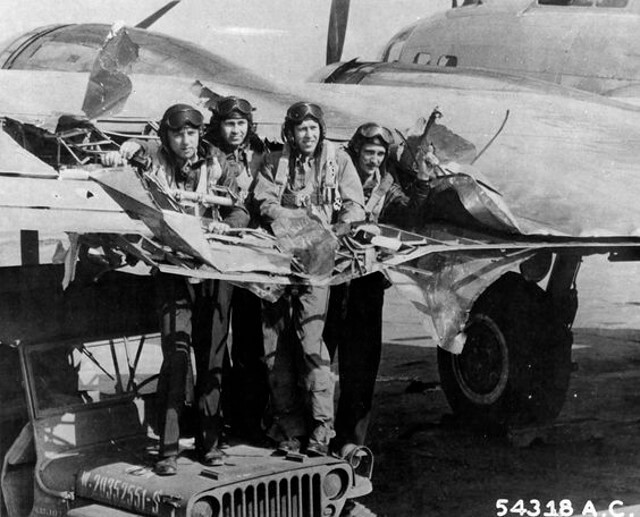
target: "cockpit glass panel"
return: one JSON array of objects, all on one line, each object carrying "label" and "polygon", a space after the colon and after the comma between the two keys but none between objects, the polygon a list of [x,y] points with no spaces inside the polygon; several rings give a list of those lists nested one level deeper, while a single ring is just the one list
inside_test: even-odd
[{"label": "cockpit glass panel", "polygon": [[619,8],[623,8],[627,6],[629,0],[596,0],[596,7]]},{"label": "cockpit glass panel", "polygon": [[593,4],[593,0],[538,0],[538,5],[549,6],[589,6]]},{"label": "cockpit glass panel", "polygon": [[410,26],[394,36],[383,52],[382,60],[388,62],[398,61],[407,40],[415,28],[414,26]]},{"label": "cockpit glass panel", "polygon": [[[241,84],[248,87],[268,88],[272,85],[248,71],[197,45],[168,36],[132,28],[127,30],[130,37],[140,48],[138,60],[132,65],[132,73],[175,76],[199,79],[205,81],[215,80],[224,84]],[[82,24],[60,27],[38,37],[11,56],[9,68],[27,70],[52,70],[74,72],[89,72],[99,49],[109,29],[107,25],[91,24]]]},{"label": "cockpit glass panel", "polygon": [[386,56],[385,61],[390,62],[394,62],[399,60],[402,49],[404,45],[404,41],[399,41],[389,46]]},{"label": "cockpit glass panel", "polygon": [[556,6],[579,7],[591,7],[614,8],[625,8],[628,4],[629,0],[538,0],[538,5],[545,6]]},{"label": "cockpit glass panel", "polygon": [[456,56],[448,55],[441,55],[437,62],[437,66],[446,67],[456,67],[458,62],[458,60]]},{"label": "cockpit glass panel", "polygon": [[431,61],[431,54],[426,52],[418,52],[414,57],[413,62],[416,64],[425,65],[429,65]]},{"label": "cockpit glass panel", "polygon": [[61,71],[70,72],[74,71],[89,72],[96,55],[96,49],[82,44],[44,40],[36,48],[30,47],[19,55],[14,61],[12,67],[18,69],[43,70],[50,69],[52,63],[55,63],[57,70]]},{"label": "cockpit glass panel", "polygon": [[[55,33],[50,36],[46,36],[40,39],[36,45],[31,45],[17,56],[13,63],[12,67],[18,69],[30,69],[35,70],[52,69],[63,71],[90,72],[101,41],[83,41],[77,37],[62,37],[66,34]],[[201,77],[204,68],[208,74],[215,74],[228,71],[224,63],[216,63],[218,69],[213,69],[213,59],[204,59],[191,49],[183,48],[176,44],[171,44],[164,40],[147,35],[147,41],[140,47],[138,60],[133,64],[132,72],[137,73]]]}]

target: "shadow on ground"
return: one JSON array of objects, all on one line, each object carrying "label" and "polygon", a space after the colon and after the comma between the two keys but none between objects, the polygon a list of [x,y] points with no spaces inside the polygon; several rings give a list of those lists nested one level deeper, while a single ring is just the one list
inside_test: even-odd
[{"label": "shadow on ground", "polygon": [[375,455],[374,492],[361,501],[380,516],[425,516],[488,517],[497,515],[496,500],[507,499],[514,505],[521,498],[532,512],[531,498],[540,501],[543,513],[551,500],[559,511],[560,500],[569,500],[578,516],[589,500],[600,511],[617,499],[627,506],[640,505],[640,331],[580,329],[575,332],[576,349],[572,355],[578,369],[573,375],[567,400],[557,423],[565,432],[523,442],[516,446],[508,437],[469,430],[463,423],[453,420],[443,392],[439,389],[435,349],[400,345],[385,345],[377,386],[375,414],[370,433],[370,445]]}]

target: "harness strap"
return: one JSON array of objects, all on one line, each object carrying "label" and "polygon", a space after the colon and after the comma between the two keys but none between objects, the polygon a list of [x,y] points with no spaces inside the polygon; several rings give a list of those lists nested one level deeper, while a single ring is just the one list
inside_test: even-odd
[{"label": "harness strap", "polygon": [[[337,176],[338,170],[335,145],[329,141],[324,141],[320,158],[316,162],[316,166],[314,170],[308,169],[305,174],[304,187],[298,191],[291,191],[287,189],[290,171],[290,148],[286,145],[279,160],[274,181],[279,188],[279,197],[282,205],[297,207],[310,205],[314,206],[335,205],[339,202],[339,194],[337,188],[338,180]],[[315,177],[311,174],[315,171]]]},{"label": "harness strap", "polygon": [[[208,185],[217,183],[221,175],[221,168],[218,161],[215,157],[210,167],[207,167],[206,161],[200,165],[198,182],[194,191],[199,194],[204,195],[208,192]],[[198,203],[193,203],[195,214],[200,217],[204,216],[206,208]]]},{"label": "harness strap", "polygon": [[384,198],[394,182],[393,176],[387,172],[382,178],[379,184],[371,194],[364,208],[368,221],[377,222],[384,205]]},{"label": "harness strap", "polygon": [[[247,196],[253,181],[253,176],[250,168],[250,164],[254,153],[250,150],[239,149],[236,153],[232,161],[233,165],[233,171],[235,176],[235,180],[238,188],[238,196],[243,202]],[[227,167],[230,168],[229,159],[227,156]]]},{"label": "harness strap", "polygon": [[339,183],[337,157],[337,147],[330,141],[326,140],[323,147],[322,156],[324,166],[323,175],[323,182],[321,186],[320,194],[322,199],[318,204],[331,207],[332,212],[336,212],[340,210],[342,206],[342,200],[338,187]]},{"label": "harness strap", "polygon": [[[213,177],[215,173],[213,165],[212,170],[213,173],[211,178],[208,178],[208,173],[207,167],[205,163],[200,166],[198,182],[194,191],[201,194],[207,194],[208,183],[217,183],[219,177],[217,178]],[[216,163],[218,166],[219,170],[220,168],[219,164],[216,159]]]},{"label": "harness strap", "polygon": [[279,196],[281,197],[285,187],[286,187],[289,174],[289,163],[290,151],[289,146],[285,144],[283,151],[279,159],[275,177],[275,182],[279,189]]},{"label": "harness strap", "polygon": [[321,156],[321,164],[323,164],[323,172],[321,180],[318,184],[326,188],[335,188],[337,185],[337,176],[338,170],[336,156],[336,146],[330,141],[324,140]]}]

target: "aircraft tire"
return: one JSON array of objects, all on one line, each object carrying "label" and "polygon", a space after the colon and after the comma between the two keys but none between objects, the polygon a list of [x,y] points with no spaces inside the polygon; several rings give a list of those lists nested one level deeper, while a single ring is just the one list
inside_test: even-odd
[{"label": "aircraft tire", "polygon": [[462,353],[456,356],[438,347],[438,364],[442,388],[455,414],[460,420],[473,426],[507,426],[546,422],[554,419],[560,412],[568,389],[571,370],[571,355],[572,333],[556,316],[549,295],[536,284],[527,281],[519,274],[507,273],[490,286],[478,299],[473,307],[466,327],[467,339]]}]

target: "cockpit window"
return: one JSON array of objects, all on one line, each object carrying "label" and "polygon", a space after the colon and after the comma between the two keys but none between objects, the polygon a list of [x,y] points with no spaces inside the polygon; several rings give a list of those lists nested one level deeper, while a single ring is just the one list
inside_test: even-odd
[{"label": "cockpit window", "polygon": [[596,2],[596,6],[599,7],[606,7],[619,8],[626,7],[628,3],[628,0],[597,0]]},{"label": "cockpit window", "polygon": [[[132,28],[127,30],[132,40],[140,46],[139,59],[132,65],[132,73],[175,76],[204,80],[213,80],[225,84],[240,84],[252,87],[267,88],[269,84],[248,71],[236,66],[217,55],[190,43],[168,36]],[[107,25],[95,24],[80,24],[60,27],[41,35],[29,42],[10,57],[8,63],[4,65],[8,68],[28,70],[51,70],[75,72],[89,72],[99,49],[109,29]]]},{"label": "cockpit window", "polygon": [[56,68],[61,71],[80,71],[85,72],[90,70],[96,54],[96,49],[88,46],[64,42],[60,43],[53,41],[44,41],[35,48],[30,48],[19,55],[13,63],[13,68],[20,69],[41,70],[45,70],[49,68],[52,62],[56,63]]},{"label": "cockpit window", "polygon": [[614,8],[625,8],[628,4],[629,0],[538,0],[538,5],[545,6],[557,6],[580,7],[591,7]]},{"label": "cockpit window", "polygon": [[429,65],[431,61],[431,54],[426,52],[418,52],[414,57],[413,62],[416,64],[425,65]]},{"label": "cockpit window", "polygon": [[[13,61],[12,68],[19,69],[53,69],[63,71],[90,72],[93,62],[106,34],[105,26],[85,25],[66,27],[41,37],[22,51]],[[222,59],[216,60],[214,56],[201,49],[195,50],[187,43],[170,38],[128,28],[129,36],[140,45],[139,58],[133,65],[132,72],[137,73],[202,77],[204,72],[207,76],[223,74],[229,71],[229,66]]]},{"label": "cockpit window", "polygon": [[385,61],[390,62],[394,62],[399,60],[402,49],[404,45],[404,41],[399,41],[389,46],[385,57]]},{"label": "cockpit window", "polygon": [[458,62],[458,60],[456,56],[448,55],[442,55],[438,60],[437,64],[438,66],[449,67],[456,67]]},{"label": "cockpit window", "polygon": [[398,61],[402,52],[404,45],[415,27],[412,25],[394,36],[383,52],[382,59],[383,61],[390,62]]}]

